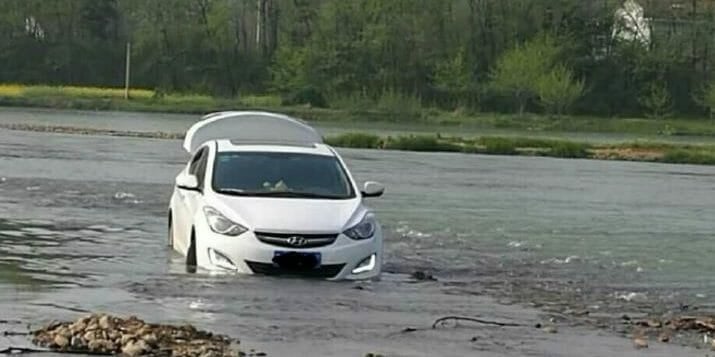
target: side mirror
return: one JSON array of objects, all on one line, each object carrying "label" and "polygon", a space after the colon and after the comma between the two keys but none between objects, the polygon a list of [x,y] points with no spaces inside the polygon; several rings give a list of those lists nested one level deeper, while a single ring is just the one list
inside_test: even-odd
[{"label": "side mirror", "polygon": [[197,191],[199,187],[197,177],[194,175],[186,173],[183,173],[176,177],[175,183],[177,187],[181,189]]},{"label": "side mirror", "polygon": [[377,182],[369,181],[364,184],[364,187],[361,193],[363,197],[379,197],[383,195],[385,189],[383,185]]}]

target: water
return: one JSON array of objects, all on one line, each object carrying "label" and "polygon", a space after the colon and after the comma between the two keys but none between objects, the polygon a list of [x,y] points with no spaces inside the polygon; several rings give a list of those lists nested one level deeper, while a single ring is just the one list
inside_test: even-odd
[{"label": "water", "polygon": [[[428,326],[434,318],[448,314],[485,314],[494,318],[535,320],[537,314],[517,308],[489,305],[479,284],[504,279],[550,279],[581,282],[584,286],[611,294],[613,300],[631,292],[644,292],[649,300],[694,301],[707,306],[715,295],[714,267],[715,211],[715,167],[536,158],[350,150],[341,150],[358,181],[377,180],[388,186],[385,197],[370,201],[386,228],[386,275],[382,282],[369,284],[335,283],[251,277],[187,275],[181,258],[166,248],[166,209],[173,178],[187,159],[179,141],[37,133],[0,130],[0,310],[6,317],[38,324],[50,319],[73,318],[83,311],[105,311],[136,314],[149,319],[193,323],[237,336],[254,346],[281,351],[318,349],[323,356],[338,350],[364,354],[367,346],[408,355],[440,354],[447,345],[456,356],[474,353],[476,346],[455,340],[470,330],[416,337],[390,335],[407,326]],[[423,269],[438,277],[439,283],[414,284],[408,274]],[[479,349],[499,352],[523,350],[492,346]]]}]

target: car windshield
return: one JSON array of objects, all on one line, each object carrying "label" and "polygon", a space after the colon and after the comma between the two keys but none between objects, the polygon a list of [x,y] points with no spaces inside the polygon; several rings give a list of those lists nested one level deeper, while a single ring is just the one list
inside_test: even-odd
[{"label": "car windshield", "polygon": [[346,199],[356,197],[348,176],[337,158],[329,156],[298,153],[268,152],[219,152],[216,158],[213,176],[213,188],[217,193],[242,196],[298,198],[333,199]]}]

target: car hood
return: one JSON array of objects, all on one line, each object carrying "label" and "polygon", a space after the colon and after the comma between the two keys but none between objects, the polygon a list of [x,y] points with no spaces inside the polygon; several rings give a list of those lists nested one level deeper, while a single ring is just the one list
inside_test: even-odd
[{"label": "car hood", "polygon": [[279,233],[338,233],[355,224],[365,214],[365,209],[361,204],[360,199],[340,200],[321,200],[277,198],[261,198],[223,196],[215,198],[215,204],[227,217],[247,226],[250,230]]}]

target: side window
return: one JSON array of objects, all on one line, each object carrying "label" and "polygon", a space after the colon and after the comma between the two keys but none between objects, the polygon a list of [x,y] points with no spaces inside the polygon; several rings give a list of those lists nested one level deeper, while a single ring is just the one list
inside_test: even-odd
[{"label": "side window", "polygon": [[197,152],[192,159],[190,163],[189,170],[189,174],[196,176],[200,189],[203,189],[204,183],[204,177],[206,165],[208,154],[208,148],[204,147]]},{"label": "side window", "polygon": [[190,163],[189,170],[189,174],[191,174],[196,175],[201,159],[206,155],[207,149],[208,148],[203,148],[195,154]]},{"label": "side window", "polygon": [[208,160],[208,150],[205,150],[205,154],[201,157],[198,163],[196,173],[197,180],[199,184],[199,189],[203,190],[204,186],[206,169]]}]

